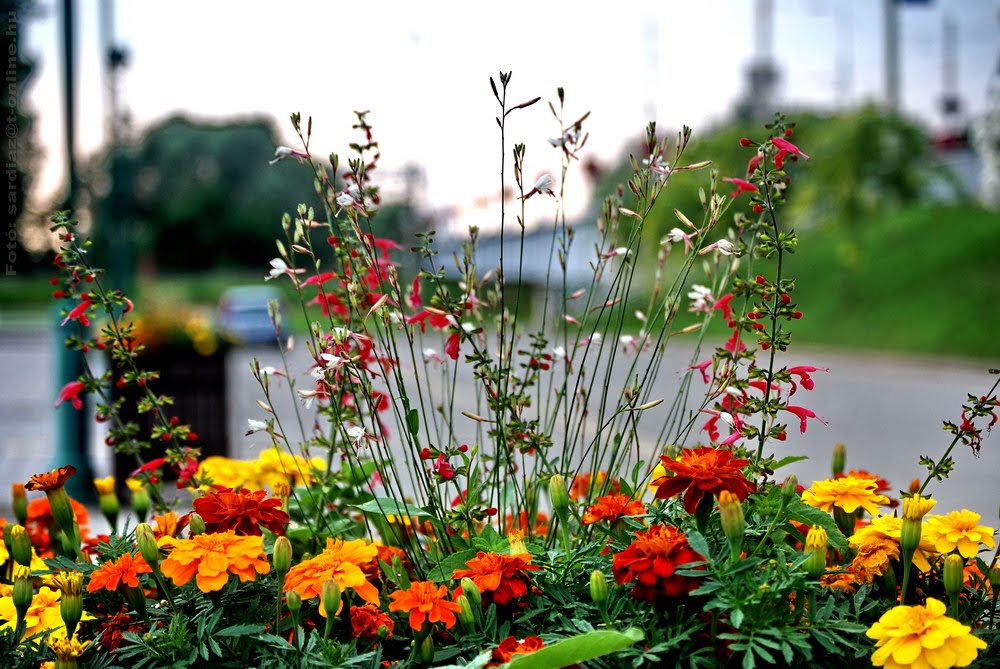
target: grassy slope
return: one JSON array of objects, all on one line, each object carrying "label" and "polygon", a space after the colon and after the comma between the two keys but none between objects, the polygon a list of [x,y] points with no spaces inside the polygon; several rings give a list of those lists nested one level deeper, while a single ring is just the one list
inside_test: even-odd
[{"label": "grassy slope", "polygon": [[799,342],[851,347],[970,356],[981,359],[1000,359],[1000,316],[996,288],[1000,283],[1000,215],[972,205],[926,205],[897,211],[874,224],[802,232],[800,253],[790,258],[788,275],[796,277],[800,301],[807,316],[793,328]]}]

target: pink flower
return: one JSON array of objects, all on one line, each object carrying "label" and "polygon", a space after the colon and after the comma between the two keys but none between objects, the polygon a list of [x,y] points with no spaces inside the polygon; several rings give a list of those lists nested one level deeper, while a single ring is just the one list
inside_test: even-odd
[{"label": "pink flower", "polygon": [[728,293],[718,299],[713,305],[713,309],[722,310],[723,316],[728,322],[732,317],[732,310],[730,303],[734,297],[734,293]]},{"label": "pink flower", "polygon": [[757,187],[753,184],[743,179],[726,177],[722,180],[728,182],[729,182],[735,185],[737,189],[729,196],[734,199],[744,192],[755,193],[759,192]]},{"label": "pink flower", "polygon": [[443,480],[450,480],[454,478],[456,471],[447,461],[443,453],[438,456],[433,465],[436,472]]},{"label": "pink flower", "polygon": [[86,312],[91,306],[90,296],[85,293],[83,299],[78,305],[73,308],[61,323],[64,327],[70,320],[76,320],[83,326],[89,326],[90,322]]},{"label": "pink flower", "polygon": [[807,419],[811,418],[815,418],[825,425],[829,425],[827,421],[820,417],[812,410],[800,406],[786,405],[783,409],[792,413],[798,417],[800,421],[800,433],[805,433],[807,428]]},{"label": "pink flower", "polygon": [[66,384],[59,392],[57,400],[53,406],[58,406],[65,401],[70,401],[74,409],[80,410],[83,406],[82,399],[78,396],[85,388],[84,384],[79,381],[73,381]]},{"label": "pink flower", "polygon": [[414,278],[409,296],[407,297],[407,301],[413,309],[419,309],[422,305],[420,279],[419,275]]},{"label": "pink flower", "polygon": [[[812,390],[816,385],[809,374],[819,371],[828,372],[829,368],[819,368],[814,366],[803,365],[786,369],[790,375],[798,375],[800,378],[800,382],[803,388],[807,390]],[[792,381],[792,388],[789,394],[794,394],[796,390],[796,386],[794,381]]]},{"label": "pink flower", "polygon": [[779,150],[775,156],[775,167],[779,170],[783,168],[783,162],[786,156],[791,155],[800,156],[808,160],[810,157],[793,144],[785,139],[780,137],[776,137],[771,140],[773,145]]},{"label": "pink flower", "polygon": [[703,378],[703,382],[707,384],[710,382],[711,378],[707,371],[707,368],[712,365],[712,359],[710,358],[693,365],[687,369],[695,369],[701,372]]}]

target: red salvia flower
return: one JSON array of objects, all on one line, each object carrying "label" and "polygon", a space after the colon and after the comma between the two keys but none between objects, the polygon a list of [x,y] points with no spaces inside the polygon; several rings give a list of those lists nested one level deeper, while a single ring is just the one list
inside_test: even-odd
[{"label": "red salvia flower", "polygon": [[693,514],[706,493],[716,495],[725,490],[735,495],[741,502],[745,500],[748,494],[756,490],[756,485],[746,479],[740,468],[749,464],[749,459],[734,459],[729,449],[702,446],[695,449],[684,449],[677,459],[661,456],[661,462],[666,469],[673,474],[658,479],[652,482],[657,487],[656,498],[667,499],[683,493],[683,506],[687,512]]},{"label": "red salvia flower", "polygon": [[635,583],[631,592],[634,598],[653,604],[668,598],[673,598],[688,594],[697,587],[697,579],[677,574],[676,570],[679,565],[700,561],[705,559],[690,547],[685,534],[673,526],[655,525],[647,530],[636,532],[633,543],[613,558],[613,573],[617,584]]},{"label": "red salvia flower", "polygon": [[724,177],[723,181],[729,182],[736,186],[736,190],[731,193],[730,198],[736,198],[743,192],[754,193],[759,192],[757,186],[743,179],[732,177]]},{"label": "red salvia flower", "polygon": [[58,395],[58,398],[54,405],[56,407],[65,401],[70,401],[74,409],[80,410],[84,406],[80,395],[85,389],[84,383],[77,381],[72,381],[63,386]]},{"label": "red salvia flower", "polygon": [[266,492],[262,490],[253,492],[242,488],[238,491],[223,486],[215,485],[213,491],[193,501],[194,510],[204,519],[207,533],[233,531],[238,535],[251,536],[262,536],[261,526],[278,535],[283,535],[290,520],[288,514],[281,510],[281,500],[276,498],[267,498]]},{"label": "red salvia flower", "polygon": [[775,156],[775,166],[778,170],[783,169],[783,161],[788,155],[799,156],[808,160],[811,157],[801,151],[797,146],[785,139],[780,137],[774,137],[771,141],[778,150]]}]

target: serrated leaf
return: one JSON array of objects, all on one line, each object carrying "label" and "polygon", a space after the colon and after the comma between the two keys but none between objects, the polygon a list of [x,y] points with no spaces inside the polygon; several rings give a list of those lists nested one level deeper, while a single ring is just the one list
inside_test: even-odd
[{"label": "serrated leaf", "polygon": [[380,515],[412,516],[419,517],[432,517],[432,514],[420,507],[388,498],[378,498],[353,506],[362,512]]},{"label": "serrated leaf", "polygon": [[734,628],[739,629],[742,625],[745,615],[742,609],[736,608],[731,612],[730,617],[730,621]]},{"label": "serrated leaf", "polygon": [[695,530],[693,530],[686,533],[688,542],[693,550],[703,556],[706,560],[710,558],[710,550],[706,540],[702,534]]},{"label": "serrated leaf", "polygon": [[631,646],[644,638],[644,633],[637,628],[630,628],[622,632],[607,630],[601,630],[590,632],[563,640],[530,654],[516,657],[506,665],[506,669],[549,669],[577,664],[615,652]]},{"label": "serrated leaf", "polygon": [[464,568],[468,561],[476,557],[479,551],[476,549],[468,549],[451,554],[438,565],[428,572],[427,579],[436,582],[444,581],[452,578],[452,574],[454,570]]},{"label": "serrated leaf", "polygon": [[213,636],[219,637],[234,636],[242,636],[263,631],[265,627],[261,624],[241,624],[228,627],[216,632],[213,632]]}]

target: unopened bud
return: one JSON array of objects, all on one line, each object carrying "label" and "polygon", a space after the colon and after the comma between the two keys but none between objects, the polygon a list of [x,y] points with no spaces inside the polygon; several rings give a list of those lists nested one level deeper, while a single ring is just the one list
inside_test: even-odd
[{"label": "unopened bud", "polygon": [[739,498],[728,490],[722,490],[719,495],[720,516],[723,532],[729,542],[733,559],[738,558],[744,537],[745,522],[743,510]]},{"label": "unopened bud", "polygon": [[462,625],[464,630],[468,633],[473,632],[475,627],[475,618],[468,597],[464,594],[457,596],[456,601],[460,608],[458,614],[458,618]]},{"label": "unopened bud", "polygon": [[591,573],[590,580],[590,595],[593,602],[599,606],[603,606],[608,601],[609,591],[607,581],[604,573],[600,570],[595,570]]},{"label": "unopened bud", "polygon": [[66,571],[58,574],[54,579],[54,584],[61,590],[60,605],[60,613],[67,631],[67,637],[71,638],[75,632],[83,613],[82,593],[83,589],[83,573],[75,571]]},{"label": "unopened bud", "polygon": [[995,566],[990,568],[988,574],[988,581],[992,589],[995,593],[1000,587],[1000,566]]},{"label": "unopened bud", "polygon": [[794,497],[797,495],[798,479],[793,473],[792,475],[787,476],[783,484],[781,495],[786,504]]},{"label": "unopened bud", "polygon": [[380,641],[386,639],[390,635],[391,631],[388,626],[383,624],[376,629],[376,633],[375,638]]},{"label": "unopened bud", "polygon": [[565,480],[561,474],[554,474],[549,481],[549,496],[554,511],[561,519],[565,520],[570,504],[569,496]]},{"label": "unopened bud", "polygon": [[842,443],[836,443],[833,449],[832,464],[832,471],[834,478],[844,473],[846,463],[846,446]]},{"label": "unopened bud", "polygon": [[200,535],[205,533],[206,529],[205,523],[202,517],[197,512],[190,512],[188,520],[188,524],[192,536]]},{"label": "unopened bud", "polygon": [[827,532],[822,527],[814,526],[809,531],[807,535],[804,550],[808,557],[803,566],[809,575],[817,578],[825,573],[826,567],[828,539]]},{"label": "unopened bud", "polygon": [[481,592],[472,579],[468,577],[461,578],[460,584],[463,594],[468,597],[470,604],[476,607],[481,607]]},{"label": "unopened bud", "polygon": [[30,539],[25,528],[21,525],[14,525],[7,528],[5,534],[10,536],[10,543],[9,548],[12,555],[17,563],[25,566],[30,565],[32,556],[32,547]]},{"label": "unopened bud", "polygon": [[522,530],[516,528],[511,530],[508,535],[509,553],[512,555],[519,555],[528,553]]},{"label": "unopened bud", "polygon": [[147,564],[151,567],[155,569],[159,562],[159,548],[153,530],[146,522],[138,524],[135,531],[136,541],[140,553]]},{"label": "unopened bud", "polygon": [[339,585],[334,579],[328,579],[322,583],[321,594],[321,603],[325,612],[327,617],[334,616],[339,612],[342,600],[342,593]]},{"label": "unopened bud", "polygon": [[852,512],[848,512],[839,506],[834,506],[833,511],[834,519],[838,528],[845,537],[849,537],[853,535],[857,522],[857,515]]},{"label": "unopened bud", "polygon": [[11,594],[14,606],[19,618],[23,618],[30,606],[33,599],[34,591],[32,583],[32,573],[30,567],[19,565],[15,567],[13,575],[14,581]]},{"label": "unopened bud", "polygon": [[143,520],[147,517],[151,504],[150,496],[145,483],[139,479],[130,479],[125,482],[129,488],[131,495],[131,507],[139,519]]},{"label": "unopened bud", "polygon": [[903,500],[903,517],[901,525],[900,546],[905,559],[912,559],[913,554],[919,546],[923,523],[923,517],[936,505],[936,500],[925,498],[916,494]]},{"label": "unopened bud", "polygon": [[428,635],[420,642],[418,653],[422,663],[429,664],[433,661],[434,655],[434,644],[432,635]]},{"label": "unopened bud", "polygon": [[64,487],[61,487],[46,491],[52,515],[57,524],[68,536],[72,537],[73,526],[75,522],[75,514],[73,510],[69,496]]},{"label": "unopened bud", "polygon": [[301,609],[302,603],[301,595],[295,590],[291,590],[286,593],[286,605],[289,611],[294,614],[298,613]]},{"label": "unopened bud", "polygon": [[964,575],[965,559],[957,553],[951,553],[946,557],[943,569],[943,580],[946,591],[952,604],[956,604],[964,586],[965,573]]},{"label": "unopened bud", "polygon": [[20,482],[16,482],[12,484],[12,505],[15,516],[20,524],[24,524],[27,520],[27,508],[28,504],[24,484]]},{"label": "unopened bud", "polygon": [[281,536],[276,538],[273,549],[273,565],[276,572],[280,574],[286,574],[290,568],[292,559],[292,546],[289,539],[285,536]]}]

